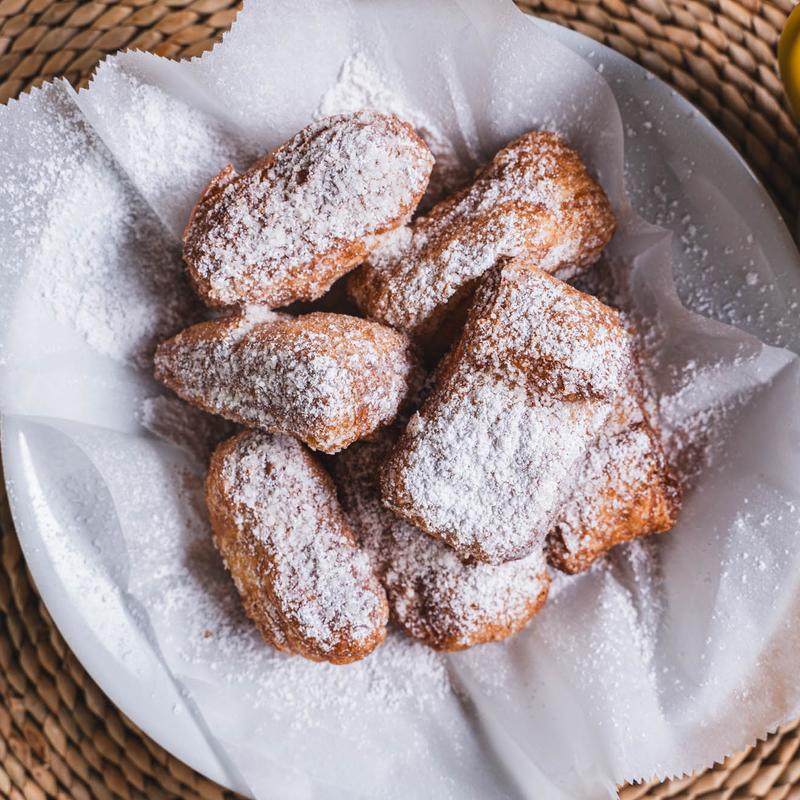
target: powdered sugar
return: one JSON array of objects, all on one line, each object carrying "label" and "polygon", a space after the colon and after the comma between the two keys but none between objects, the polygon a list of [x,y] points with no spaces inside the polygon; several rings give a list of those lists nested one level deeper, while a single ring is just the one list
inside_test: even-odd
[{"label": "powdered sugar", "polygon": [[113,154],[116,160],[173,235],[178,238],[185,227],[193,202],[213,175],[229,163],[244,169],[260,154],[261,149],[228,124],[223,124],[218,117],[147,81],[137,68],[138,62],[128,54],[122,54],[103,62],[91,83],[91,92],[80,92],[78,103]]},{"label": "powdered sugar", "polygon": [[337,278],[365,257],[368,239],[407,221],[425,189],[433,162],[430,153],[408,127],[394,117],[368,112],[327,118],[304,129],[291,140],[238,177],[232,170],[220,172],[196,208],[185,233],[185,259],[203,294],[216,306],[256,301],[274,307],[321,296]]},{"label": "powdered sugar", "polygon": [[592,297],[575,291],[536,267],[534,262],[519,259],[487,276],[475,302],[460,348],[468,351],[470,360],[484,369],[505,375],[508,380],[531,386],[543,392],[556,393],[568,398],[592,398],[615,399],[621,390],[623,377],[631,366],[632,350],[629,336],[621,325],[618,313]]},{"label": "powdered sugar", "polygon": [[400,93],[389,86],[389,79],[381,73],[377,65],[361,52],[354,52],[343,62],[337,82],[324,95],[315,113],[316,120],[333,114],[352,113],[366,109],[395,114],[401,119],[410,122],[432,152],[435,160],[427,192],[421,204],[424,208],[466,182],[470,176],[470,170],[459,157],[454,145],[434,121],[421,111],[411,106]]},{"label": "powdered sugar", "polygon": [[[766,730],[797,699],[791,688],[792,660],[782,658],[792,641],[783,625],[798,570],[789,553],[796,521],[773,523],[750,552],[776,545],[785,558],[770,565],[771,597],[759,598],[736,576],[734,591],[728,596],[713,541],[726,542],[736,551],[738,526],[725,523],[724,511],[755,490],[755,463],[776,494],[793,492],[792,471],[779,469],[795,462],[781,432],[793,427],[794,395],[764,384],[762,400],[772,399],[770,423],[731,432],[730,464],[740,467],[738,485],[708,498],[707,472],[682,530],[658,543],[668,569],[663,591],[668,615],[655,648],[673,669],[662,682],[654,675],[652,705],[643,703],[631,670],[639,662],[634,634],[596,588],[592,574],[573,582],[586,594],[583,606],[570,594],[539,617],[528,632],[505,645],[479,648],[450,661],[472,658],[486,671],[507,676],[502,686],[509,708],[475,690],[462,708],[429,703],[443,679],[442,662],[416,647],[409,681],[401,680],[385,649],[352,668],[321,667],[274,653],[260,642],[240,614],[226,627],[200,604],[211,591],[211,580],[188,589],[183,567],[201,545],[182,539],[191,504],[183,498],[175,509],[165,503],[165,492],[184,478],[173,466],[159,472],[160,456],[126,471],[130,450],[104,430],[102,439],[125,456],[99,470],[116,487],[114,515],[125,528],[125,541],[145,577],[168,574],[183,597],[179,613],[166,621],[161,614],[159,584],[134,583],[137,598],[149,598],[148,613],[158,627],[157,642],[173,675],[191,692],[212,736],[259,793],[295,796],[298,783],[281,782],[276,763],[294,778],[312,776],[299,789],[311,792],[340,779],[343,793],[377,796],[427,791],[440,775],[439,796],[493,796],[502,792],[501,782],[517,764],[526,771],[517,784],[548,797],[548,775],[563,776],[578,797],[649,769],[680,770],[714,758]],[[379,4],[397,23],[380,28],[384,43],[402,56],[410,72],[431,69],[430,112],[457,106],[466,131],[473,123],[502,141],[516,134],[526,120],[549,114],[562,120],[565,130],[587,129],[584,153],[604,169],[610,187],[621,185],[614,167],[621,149],[613,124],[615,111],[608,95],[598,95],[610,114],[598,117],[588,103],[597,87],[553,51],[550,41],[520,19],[504,47],[495,27],[483,24],[474,35],[457,3],[463,27],[448,24],[454,15],[442,14],[432,26],[424,3],[402,12],[396,4]],[[246,26],[199,75],[223,103],[230,96],[231,116],[253,122],[252,130],[296,130],[309,103],[280,104],[268,101],[307,92],[330,84],[332,71],[320,77],[319,59],[292,62],[298,52],[325,52],[341,44],[341,30],[323,25],[321,35],[294,4],[281,4],[303,24],[288,26],[279,6],[249,3],[250,35]],[[698,322],[669,306],[669,268],[665,261],[641,278],[644,291],[663,303],[673,342],[686,342],[694,357],[724,356],[724,347],[741,339],[735,332],[709,337]],[[767,674],[747,669],[747,656],[759,659],[767,654],[777,689],[741,705],[721,688],[709,702],[697,689],[707,678],[723,688]],[[391,739],[375,721],[385,707],[395,709],[399,700],[420,710],[414,715],[383,713],[388,725],[410,735]],[[648,153],[652,164],[666,163],[681,147],[694,147],[691,135]],[[619,243],[648,258],[650,241],[636,240],[625,230]],[[484,725],[476,736],[463,709],[484,709]],[[43,384],[56,393],[60,388],[48,362],[40,365]],[[716,660],[702,641],[707,631],[721,650],[727,644],[727,655]],[[364,741],[374,744],[368,772],[356,758]],[[262,689],[263,704],[250,704],[250,678]],[[479,22],[503,15],[473,4]],[[676,672],[684,668],[691,683],[675,691]],[[792,258],[778,259],[770,248],[770,265],[792,267]],[[161,64],[167,76],[195,65]],[[321,770],[318,764],[333,753],[337,769]],[[742,638],[745,620],[764,633]],[[196,656],[188,666],[175,655],[178,648]],[[74,564],[63,570],[53,561],[60,578],[69,582]],[[313,4],[321,16],[341,4]],[[551,647],[538,635],[550,621]],[[147,698],[135,708],[146,726]],[[713,182],[718,171],[710,169],[696,178]],[[757,210],[747,190],[741,194],[742,204]],[[219,568],[218,584],[236,598]],[[125,503],[134,488],[140,496],[136,506]],[[711,143],[707,152],[723,159],[726,154]],[[427,33],[424,45],[402,42]],[[325,732],[305,748],[293,745],[307,743],[320,728]],[[86,401],[97,394],[94,384],[86,385]],[[415,49],[432,55],[423,62],[414,58]],[[339,63],[344,46],[325,61]],[[491,651],[504,669],[492,670]],[[765,227],[765,240],[774,241],[773,228]],[[778,467],[774,475],[763,470],[771,461]],[[433,82],[444,73],[445,92]],[[734,619],[721,621],[718,613],[728,610]],[[730,259],[718,258],[720,270],[727,269]],[[575,764],[592,764],[596,770],[575,769]],[[702,283],[705,277],[693,272],[689,280]],[[765,215],[744,220],[759,226]],[[740,435],[755,428],[749,443]],[[408,758],[407,741],[418,746]],[[56,147],[40,159],[50,161]]]},{"label": "powdered sugar", "polygon": [[[197,303],[183,277],[179,249],[83,118],[64,89],[51,87],[25,101],[26,108],[48,103],[58,111],[25,127],[25,135],[35,141],[42,155],[10,166],[0,193],[6,209],[20,216],[30,209],[28,228],[21,223],[13,235],[24,249],[12,262],[34,265],[28,290],[41,298],[57,319],[75,328],[95,350],[120,361],[142,366],[148,362],[156,342],[196,318]],[[15,131],[9,124],[9,138]]]},{"label": "powdered sugar", "polygon": [[608,405],[594,402],[563,403],[555,400],[531,403],[525,389],[479,374],[463,389],[456,388],[456,380],[448,385],[453,391],[432,410],[413,417],[398,452],[387,471],[388,505],[424,528],[439,535],[464,556],[477,555],[493,564],[521,557],[542,545],[563,499],[571,470],[608,414]]}]

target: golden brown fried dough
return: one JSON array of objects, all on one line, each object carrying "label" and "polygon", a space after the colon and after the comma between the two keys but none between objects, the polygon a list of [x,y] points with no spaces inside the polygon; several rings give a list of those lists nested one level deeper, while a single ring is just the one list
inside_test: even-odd
[{"label": "golden brown fried dough", "polygon": [[523,557],[542,547],[563,503],[569,498],[573,473],[609,415],[631,365],[630,343],[617,312],[520,259],[493,268],[484,280],[457,345],[439,370],[432,394],[412,418],[383,470],[381,488],[386,506],[455,549],[460,556],[496,564]]},{"label": "golden brown fried dough", "polygon": [[539,549],[525,558],[496,566],[477,562],[463,563],[453,550],[386,510],[381,504],[378,486],[378,470],[392,448],[394,437],[384,430],[378,440],[357,443],[335,457],[333,468],[343,506],[359,543],[370,555],[387,593],[392,616],[405,633],[437,650],[452,651],[506,638],[523,628],[544,604],[550,581],[543,552]]},{"label": "golden brown fried dough", "polygon": [[193,211],[184,233],[184,258],[192,283],[205,302],[214,307],[254,303],[276,308],[298,300],[311,301],[323,295],[336,279],[362,261],[375,244],[374,237],[400,226],[410,218],[426,188],[434,160],[426,146],[410,126],[394,116],[365,111],[353,114],[330,117],[310,125],[239,176],[229,165],[211,180]]},{"label": "golden brown fried dough", "polygon": [[643,407],[641,381],[634,372],[626,389],[619,397],[597,440],[587,452],[579,469],[573,492],[548,538],[548,560],[555,567],[570,574],[583,571],[615,545],[638,537],[669,530],[675,523],[681,500],[680,488],[671,472],[657,434]]},{"label": "golden brown fried dough", "polygon": [[378,324],[339,314],[317,313],[294,317],[252,308],[247,312],[193,326],[158,346],[155,358],[155,376],[185,400],[207,411],[245,425],[296,436],[314,449],[332,453],[393,420],[419,375],[408,337]]},{"label": "golden brown fried dough", "polygon": [[427,215],[387,236],[368,261],[348,278],[348,287],[354,300],[368,316],[404,331],[421,340],[435,340],[428,349],[440,350],[455,337],[478,279],[503,257],[525,256],[541,269],[566,280],[574,276],[594,262],[613,234],[615,220],[607,198],[600,186],[589,176],[578,155],[552,132],[529,132],[502,149],[471,185],[433,208]]},{"label": "golden brown fried dough", "polygon": [[365,657],[384,640],[388,615],[387,599],[366,555],[356,547],[353,535],[339,506],[331,479],[299,442],[289,437],[247,430],[221,444],[212,456],[206,486],[206,498],[216,544],[238,588],[246,613],[256,623],[265,639],[278,649],[314,660],[345,664]]}]

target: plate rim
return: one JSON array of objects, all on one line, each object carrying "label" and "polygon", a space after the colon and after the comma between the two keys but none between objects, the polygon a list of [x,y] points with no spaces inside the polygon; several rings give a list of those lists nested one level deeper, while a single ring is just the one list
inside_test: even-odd
[{"label": "plate rim", "polygon": [[[204,738],[190,712],[174,716],[174,723],[154,733],[152,720],[159,715],[156,698],[151,706],[136,704],[117,687],[99,665],[90,638],[82,638],[76,627],[92,630],[84,616],[75,617],[71,605],[58,603],[59,586],[46,579],[46,565],[56,571],[52,561],[35,552],[32,542],[28,538],[17,533],[19,544],[36,590],[58,631],[83,668],[113,704],[145,734],[172,756],[208,779],[228,789],[250,796],[246,787],[232,775],[207,742],[209,754],[200,754],[186,744],[186,723],[190,725]],[[621,53],[579,32],[554,22],[526,14],[527,21],[538,26],[582,57],[580,45],[600,52],[605,57],[647,76],[655,90],[667,92],[671,102],[679,110],[690,111],[699,118],[709,142],[719,149],[727,168],[734,167],[743,171],[749,178],[748,191],[754,191],[766,210],[774,213],[776,229],[780,240],[776,245],[798,258],[797,246],[781,210],[746,159],[700,109],[659,77]],[[14,450],[9,440],[9,423],[16,415],[0,415],[0,450],[7,496],[15,531],[19,532],[34,524],[30,508],[24,509],[11,484],[21,472],[21,465],[13,463],[8,454]],[[159,669],[167,673],[159,661]]]}]

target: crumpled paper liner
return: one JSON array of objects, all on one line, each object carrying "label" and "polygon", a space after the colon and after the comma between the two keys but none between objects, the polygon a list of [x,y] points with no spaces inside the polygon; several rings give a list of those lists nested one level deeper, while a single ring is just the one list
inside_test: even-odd
[{"label": "crumpled paper liner", "polygon": [[[28,513],[74,602],[108,650],[148,681],[153,662],[167,670],[232,784],[256,797],[609,797],[622,781],[676,775],[710,764],[800,713],[796,647],[800,617],[800,435],[796,411],[800,397],[795,263],[778,262],[775,241],[759,241],[757,223],[768,211],[743,209],[710,164],[687,163],[673,140],[659,140],[655,82],[615,99],[614,64],[605,69],[601,49],[583,42],[581,58],[558,41],[565,34],[539,27],[500,0],[250,2],[221,46],[202,58],[178,64],[140,53],[124,53],[102,64],[89,90],[78,94],[59,81],[0,110],[0,251],[4,256],[0,301],[0,396],[6,446],[23,467],[10,492],[16,514]],[[203,315],[183,278],[179,236],[193,202],[209,176],[230,161],[240,168],[308,123],[355,57],[381,79],[374,95],[432,123],[460,165],[471,169],[520,132],[533,128],[557,129],[579,150],[610,196],[621,221],[609,255],[630,277],[633,306],[661,332],[654,346],[654,379],[667,429],[697,445],[704,460],[672,534],[624,547],[584,577],[559,580],[553,599],[526,631],[510,641],[443,658],[395,635],[368,660],[345,668],[311,664],[265,648],[246,619],[211,544],[202,500],[203,457],[153,436],[142,425],[143,409],[165,393],[151,380],[148,362],[155,342]],[[665,227],[648,225],[632,211],[629,200]]]}]

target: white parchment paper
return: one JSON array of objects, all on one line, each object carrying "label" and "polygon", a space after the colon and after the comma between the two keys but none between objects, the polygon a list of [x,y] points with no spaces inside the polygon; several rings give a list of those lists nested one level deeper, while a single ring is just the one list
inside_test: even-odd
[{"label": "white parchment paper", "polygon": [[[646,84],[623,96],[590,45],[581,58],[502,0],[251,0],[222,44],[201,59],[178,64],[140,53],[124,53],[102,64],[89,90],[78,94],[58,81],[0,110],[0,407],[43,498],[33,510],[49,534],[40,539],[81,614],[123,663],[137,663],[143,647],[169,674],[232,783],[258,797],[470,797],[609,798],[621,781],[675,775],[712,763],[800,713],[797,646],[800,627],[800,377],[795,263],[776,263],[734,195],[718,186],[710,165],[687,163],[658,133],[660,112]],[[376,654],[355,666],[333,667],[282,656],[265,647],[245,618],[211,544],[202,501],[204,447],[165,443],[142,425],[151,415],[181,413],[149,377],[153,343],[203,315],[182,275],[179,238],[190,208],[207,178],[229,161],[241,168],[319,115],[361,104],[399,111],[414,119],[460,168],[473,168],[518,134],[532,128],[557,129],[578,149],[611,197],[621,222],[610,253],[631,280],[633,304],[661,333],[653,345],[656,386],[665,423],[675,437],[694,442],[703,459],[675,532],[624,548],[588,575],[559,582],[548,606],[524,633],[507,642],[444,658],[394,634]],[[17,511],[29,493],[11,484],[10,495]],[[119,615],[132,619],[139,638],[127,638]],[[634,204],[662,227],[646,224],[631,208],[626,185]],[[189,415],[183,422],[191,432],[208,424]]]}]

